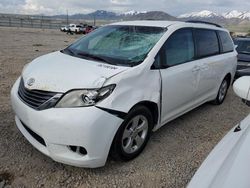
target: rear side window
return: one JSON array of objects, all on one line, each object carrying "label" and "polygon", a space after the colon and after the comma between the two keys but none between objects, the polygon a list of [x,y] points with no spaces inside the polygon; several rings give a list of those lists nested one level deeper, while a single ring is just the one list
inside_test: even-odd
[{"label": "rear side window", "polygon": [[199,58],[204,57],[213,56],[211,55],[219,54],[219,45],[217,36],[216,31],[203,29],[196,29],[195,33],[195,37],[197,46],[197,54]]},{"label": "rear side window", "polygon": [[184,63],[190,61],[194,59],[194,46],[192,30],[190,29],[181,29],[172,34],[168,39],[165,44],[163,50],[163,62],[162,62],[165,67],[168,66],[172,66]]},{"label": "rear side window", "polygon": [[221,41],[222,47],[222,52],[224,53],[228,52],[232,52],[234,50],[234,46],[231,38],[229,34],[229,33],[222,31],[218,31],[219,36]]}]

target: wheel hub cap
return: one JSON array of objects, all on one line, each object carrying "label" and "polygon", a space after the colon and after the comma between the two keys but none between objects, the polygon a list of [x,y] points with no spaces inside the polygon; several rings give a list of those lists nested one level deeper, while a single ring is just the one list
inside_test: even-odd
[{"label": "wheel hub cap", "polygon": [[228,81],[224,80],[220,88],[219,96],[219,100],[221,101],[225,98],[227,90],[227,82]]},{"label": "wheel hub cap", "polygon": [[138,115],[133,118],[130,121],[127,125],[124,131],[122,139],[122,145],[123,149],[125,152],[130,154],[135,152],[141,148],[146,139],[148,131],[148,122],[146,117],[142,115]]}]

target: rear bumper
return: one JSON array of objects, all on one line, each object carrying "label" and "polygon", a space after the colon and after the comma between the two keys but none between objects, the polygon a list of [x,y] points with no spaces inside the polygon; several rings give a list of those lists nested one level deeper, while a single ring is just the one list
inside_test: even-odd
[{"label": "rear bumper", "polygon": [[[93,168],[105,165],[111,144],[116,132],[123,120],[102,110],[95,107],[71,108],[55,108],[39,111],[34,110],[22,102],[19,98],[17,92],[18,91],[19,79],[13,87],[11,93],[11,98],[12,106],[16,114],[15,119],[17,127],[31,144],[41,152],[50,157],[56,161],[67,164],[80,167],[88,167]],[[85,148],[87,152],[85,156],[70,150],[69,146],[79,146]],[[29,129],[43,139],[46,145],[41,144],[37,138],[28,131]]]}]

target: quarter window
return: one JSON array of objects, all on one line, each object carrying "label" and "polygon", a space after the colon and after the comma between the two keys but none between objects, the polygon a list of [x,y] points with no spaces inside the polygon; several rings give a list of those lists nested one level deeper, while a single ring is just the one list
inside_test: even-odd
[{"label": "quarter window", "polygon": [[172,66],[184,63],[190,61],[194,59],[194,46],[192,30],[190,29],[183,29],[177,31],[170,36],[165,44],[164,48],[163,59],[163,66]]},{"label": "quarter window", "polygon": [[210,56],[212,55],[219,54],[219,45],[217,36],[216,32],[212,30],[200,29],[196,29],[195,36],[197,47],[197,54],[199,58],[204,57]]},{"label": "quarter window", "polygon": [[224,53],[228,52],[232,52],[234,50],[234,46],[232,40],[230,36],[227,32],[221,31],[218,32],[221,42],[222,46],[222,52]]}]

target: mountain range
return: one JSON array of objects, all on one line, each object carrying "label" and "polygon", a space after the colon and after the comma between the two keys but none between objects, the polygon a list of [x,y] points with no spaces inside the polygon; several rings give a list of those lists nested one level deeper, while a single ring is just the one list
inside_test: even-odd
[{"label": "mountain range", "polygon": [[[113,20],[131,20],[140,19],[138,20],[145,19],[167,20],[178,20],[195,19],[202,20],[217,21],[221,22],[225,21],[238,19],[239,20],[249,20],[250,22],[250,11],[243,11],[245,12],[235,10],[224,13],[218,13],[207,10],[203,10],[199,12],[193,12],[180,15],[176,17],[170,15],[165,12],[159,11],[137,11],[133,10],[122,13],[118,13],[102,10],[97,10],[97,11],[87,14],[77,14],[71,15],[70,14],[69,19],[90,19]],[[54,18],[65,18],[68,16],[66,15],[55,15]]]},{"label": "mountain range", "polygon": [[[58,20],[57,22],[65,23],[67,18],[69,19],[69,23],[84,23],[82,22],[90,23],[94,23],[91,21],[97,20],[97,25],[105,24],[119,21],[136,20],[165,20],[178,21],[197,20],[211,22],[219,24],[233,32],[243,33],[250,32],[250,11],[239,11],[235,10],[223,13],[214,12],[207,10],[203,10],[199,12],[193,12],[184,14],[177,16],[173,16],[165,12],[161,11],[139,11],[133,10],[121,13],[114,12],[102,10],[98,10],[88,14],[82,14],[82,13],[70,15],[56,15],[52,16],[40,15],[30,15],[12,14],[8,14],[0,13],[0,20],[9,18],[26,20],[27,19],[37,19]],[[6,23],[9,21],[7,19]]]},{"label": "mountain range", "polygon": [[216,13],[211,11],[205,10],[198,12],[193,12],[185,14],[179,16],[177,17],[181,19],[186,18],[211,18],[228,19],[242,19],[242,20],[246,19],[250,20],[250,11],[245,11],[243,12],[235,10],[229,12],[223,13]]},{"label": "mountain range", "polygon": [[[84,19],[89,20],[93,19],[102,20],[139,20],[146,19],[165,20],[177,20],[177,18],[166,13],[161,11],[138,11],[132,10],[127,12],[121,13],[116,13],[108,11],[102,10],[97,10],[97,11],[87,14],[79,14],[69,15],[69,19]],[[66,19],[67,15],[54,15],[56,16],[51,16],[55,18]]]},{"label": "mountain range", "polygon": [[236,32],[243,33],[250,32],[250,11],[243,11],[245,12],[235,10],[224,13],[218,13],[206,10],[205,10],[198,12],[194,12],[180,15],[177,18],[182,21],[191,20],[195,20],[206,21],[216,23],[221,25],[225,27],[231,31]]}]

